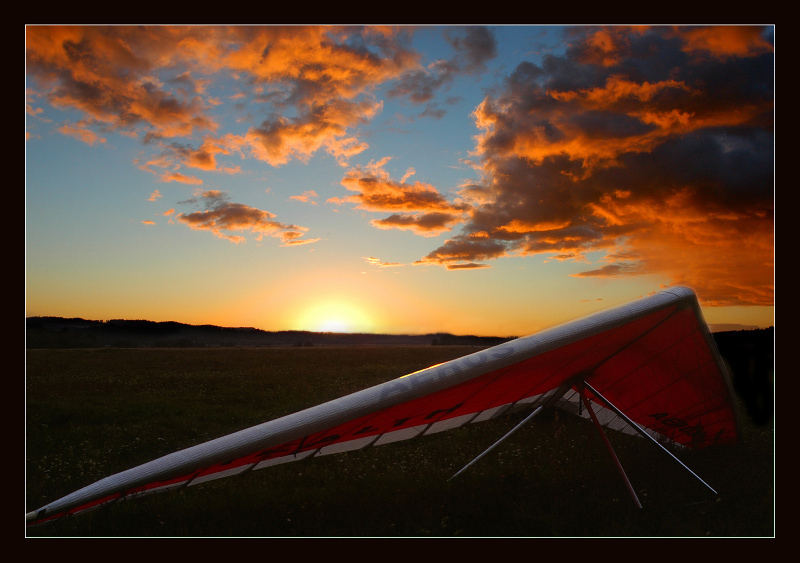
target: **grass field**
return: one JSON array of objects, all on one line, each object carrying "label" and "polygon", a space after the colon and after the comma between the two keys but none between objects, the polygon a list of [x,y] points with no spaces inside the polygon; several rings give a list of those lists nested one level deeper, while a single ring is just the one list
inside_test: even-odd
[{"label": "grass field", "polygon": [[[743,441],[738,446],[677,454],[685,463],[720,493],[716,497],[665,454],[645,440],[613,432],[607,433],[642,502],[642,510],[633,505],[593,426],[583,420],[549,411],[534,420],[456,480],[447,479],[516,424],[525,412],[405,442],[293,463],[105,507],[48,525],[26,529],[26,536],[274,536],[278,537],[429,536],[560,536],[755,537],[774,536],[774,425],[754,425],[743,415]],[[469,347],[430,347],[412,348],[86,349],[82,350],[27,350],[26,475],[26,513],[99,479],[186,447],[290,413],[477,350]]]}]

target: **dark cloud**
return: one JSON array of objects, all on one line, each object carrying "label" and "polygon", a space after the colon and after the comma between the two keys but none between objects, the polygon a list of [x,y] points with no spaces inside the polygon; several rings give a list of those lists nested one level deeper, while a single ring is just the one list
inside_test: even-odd
[{"label": "dark cloud", "polygon": [[490,267],[486,264],[474,263],[464,263],[462,264],[448,264],[446,269],[452,270],[475,269],[480,269]]},{"label": "dark cloud", "polygon": [[434,65],[430,70],[419,70],[407,73],[396,85],[389,89],[387,93],[390,98],[405,97],[415,103],[426,103],[432,100],[441,88],[452,80],[452,74],[455,69],[451,67],[439,64],[441,65]]},{"label": "dark cloud", "polygon": [[[609,254],[604,262],[578,276],[623,276],[657,273],[693,286],[713,304],[771,304],[773,256],[774,97],[773,51],[762,30],[731,28],[579,28],[568,28],[569,47],[564,56],[546,56],[541,66],[523,62],[509,76],[502,91],[485,99],[474,114],[482,132],[476,149],[482,163],[483,182],[469,189],[478,199],[462,232],[425,257],[424,262],[459,264],[511,255],[539,254],[584,261],[588,252],[602,250]],[[636,259],[613,258],[634,250]]]},{"label": "dark cloud", "polygon": [[[464,28],[448,28],[444,33],[445,38],[455,51],[451,59],[435,61],[425,68],[419,68],[405,73],[387,93],[389,97],[403,97],[419,104],[430,102],[442,89],[447,88],[458,75],[478,72],[484,69],[487,62],[496,56],[496,41],[491,30],[484,27],[468,27]],[[444,109],[438,108],[434,111],[430,108],[422,115],[440,118],[444,115]]]},{"label": "dark cloud", "polygon": [[501,242],[478,237],[457,236],[448,240],[438,249],[430,253],[416,263],[421,264],[438,264],[453,267],[462,266],[476,260],[486,260],[501,257],[507,255],[507,246]]},{"label": "dark cloud", "polygon": [[394,228],[411,230],[421,234],[429,233],[434,234],[449,230],[454,224],[460,222],[459,216],[449,213],[431,212],[417,215],[399,214],[393,214],[383,219],[371,221],[376,227],[389,229]]},{"label": "dark cloud", "polygon": [[599,138],[604,139],[625,138],[644,135],[655,130],[655,125],[642,122],[639,118],[612,111],[589,110],[569,118],[569,125],[580,131],[589,138]]},{"label": "dark cloud", "polygon": [[446,30],[445,37],[458,54],[459,67],[467,72],[483,69],[488,61],[497,56],[496,50],[497,46],[496,40],[492,31],[485,27],[468,27],[460,31]]}]

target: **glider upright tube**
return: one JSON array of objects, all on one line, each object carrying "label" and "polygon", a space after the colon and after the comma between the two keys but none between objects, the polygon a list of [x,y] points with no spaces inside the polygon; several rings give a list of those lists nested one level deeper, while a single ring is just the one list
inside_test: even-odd
[{"label": "glider upright tube", "polygon": [[719,494],[709,485],[668,450],[640,427],[626,415],[604,397],[588,383],[584,384],[590,391],[604,402],[630,425],[641,435],[645,437],[655,444],[676,461],[704,485],[715,494]]}]

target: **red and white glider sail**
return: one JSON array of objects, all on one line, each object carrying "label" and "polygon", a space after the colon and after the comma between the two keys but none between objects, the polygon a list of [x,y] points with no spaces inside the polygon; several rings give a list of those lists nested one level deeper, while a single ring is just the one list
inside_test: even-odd
[{"label": "red and white glider sail", "polygon": [[[564,408],[580,413],[573,386],[584,380],[643,429],[658,437],[693,449],[737,441],[738,423],[728,376],[703,319],[695,294],[687,288],[673,288],[628,304],[416,372],[321,405],[182,450],[96,482],[27,515],[28,524],[41,523],[121,499],[205,481],[306,458],[390,443],[486,420],[513,409],[542,404],[549,399]],[[617,423],[603,403],[587,392],[597,415],[612,427]]]}]

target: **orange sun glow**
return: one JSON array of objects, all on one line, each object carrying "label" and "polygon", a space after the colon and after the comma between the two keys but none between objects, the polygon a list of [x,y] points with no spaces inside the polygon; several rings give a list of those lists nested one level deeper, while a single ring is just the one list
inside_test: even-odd
[{"label": "orange sun glow", "polygon": [[328,300],[323,302],[316,303],[308,307],[298,320],[301,330],[309,330],[315,332],[353,333],[360,332],[373,332],[374,324],[371,318],[356,306],[348,302],[339,300]]}]

